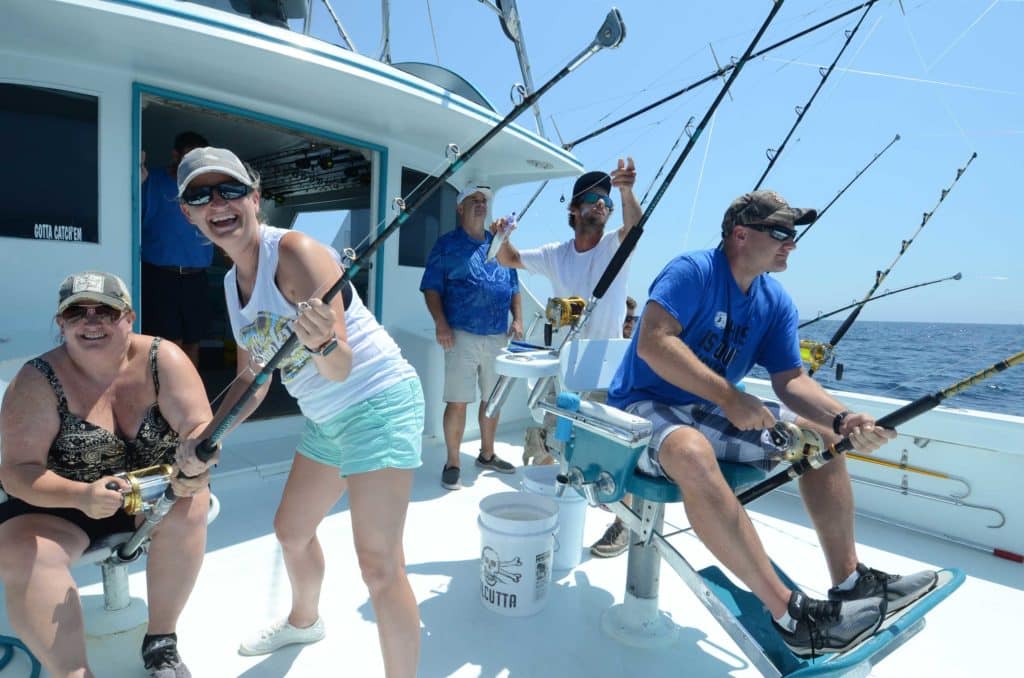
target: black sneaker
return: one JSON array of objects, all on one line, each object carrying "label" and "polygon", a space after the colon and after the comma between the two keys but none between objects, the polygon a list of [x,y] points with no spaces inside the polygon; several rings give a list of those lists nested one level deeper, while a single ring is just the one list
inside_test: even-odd
[{"label": "black sneaker", "polygon": [[142,658],[151,678],[191,678],[191,674],[182,661],[177,649],[177,636],[173,634],[146,635],[143,640],[142,651]]},{"label": "black sneaker", "polygon": [[889,574],[858,563],[856,570],[860,575],[853,588],[849,590],[841,590],[835,587],[831,588],[828,593],[829,600],[846,601],[879,597],[887,601],[886,616],[890,615],[904,608],[925,595],[934,588],[938,580],[937,572],[927,570],[904,576]]},{"label": "black sneaker", "polygon": [[445,465],[442,472],[441,479],[441,485],[448,490],[457,490],[461,489],[460,478],[460,468],[457,466],[451,466]]},{"label": "black sneaker", "polygon": [[483,456],[482,450],[480,454],[476,459],[476,466],[486,469],[493,470],[500,473],[511,474],[515,472],[515,467],[510,463],[501,459],[495,454],[486,460]]},{"label": "black sneaker", "polygon": [[858,644],[872,635],[880,626],[883,619],[883,603],[880,598],[841,602],[811,599],[794,590],[788,604],[788,613],[796,622],[796,628],[792,632],[782,627],[773,620],[773,624],[785,643],[794,654],[801,657],[812,657],[829,652],[841,652]]},{"label": "black sneaker", "polygon": [[597,557],[608,558],[618,556],[627,550],[629,546],[629,538],[630,532],[626,527],[622,521],[616,518],[614,522],[607,528],[603,536],[590,547],[591,554]]}]

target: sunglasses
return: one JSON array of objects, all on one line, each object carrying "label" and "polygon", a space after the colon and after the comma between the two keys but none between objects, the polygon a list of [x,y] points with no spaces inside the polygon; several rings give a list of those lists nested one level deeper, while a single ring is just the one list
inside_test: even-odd
[{"label": "sunglasses", "polygon": [[610,197],[604,194],[593,192],[585,192],[579,197],[579,201],[584,204],[594,204],[601,200],[609,211],[614,209],[614,202]]},{"label": "sunglasses", "polygon": [[87,317],[90,313],[98,320],[109,324],[113,324],[119,321],[124,315],[124,311],[112,307],[107,305],[73,305],[68,307],[60,313],[60,316],[65,323],[74,324],[79,322]]},{"label": "sunglasses", "polygon": [[213,191],[216,190],[219,196],[226,201],[236,200],[246,196],[251,192],[252,188],[240,182],[234,181],[215,185],[190,188],[183,192],[181,199],[185,204],[195,207],[206,205],[211,202]]},{"label": "sunglasses", "polygon": [[795,229],[785,227],[776,225],[766,224],[742,224],[746,227],[761,232],[767,233],[773,239],[780,242],[795,239],[797,233]]},{"label": "sunglasses", "polygon": [[639,316],[635,315],[628,315],[626,316],[625,317],[625,322],[636,322],[639,318]]}]

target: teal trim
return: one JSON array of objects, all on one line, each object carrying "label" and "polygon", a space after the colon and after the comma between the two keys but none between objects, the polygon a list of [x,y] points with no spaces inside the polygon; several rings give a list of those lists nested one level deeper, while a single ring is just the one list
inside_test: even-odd
[{"label": "teal trim", "polygon": [[[381,159],[379,177],[380,177],[378,199],[378,227],[374,237],[386,228],[385,224],[387,212],[387,201],[388,151],[384,147],[379,153]],[[382,321],[383,315],[384,283],[384,269],[385,265],[384,252],[384,244],[377,250],[374,295],[374,314],[378,321]]]},{"label": "teal trim", "polygon": [[[164,15],[192,21],[294,49],[373,74],[435,97],[440,89],[447,106],[453,109],[478,115],[496,124],[502,120],[503,116],[471,103],[436,86],[429,87],[421,80],[394,69],[374,66],[348,57],[344,51],[329,50],[305,44],[309,40],[323,41],[296,33],[297,40],[255,31],[229,22],[200,17],[185,10],[187,3],[181,9],[155,5],[145,0],[108,0],[118,4],[145,10]],[[521,137],[540,144],[550,151],[581,170],[583,166],[572,154],[549,141],[531,133],[517,125],[510,125],[507,129]]]},{"label": "teal trim", "polygon": [[[385,215],[388,149],[384,146],[353,137],[236,106],[213,101],[163,88],[134,82],[133,87],[133,157],[138,158],[141,151],[141,97],[146,94],[174,100],[202,107],[206,109],[219,111],[293,130],[316,135],[326,139],[340,142],[377,152],[380,156],[378,211],[381,215]],[[140,251],[141,223],[138,183],[138,162],[134,162],[132,173],[135,189],[132,196],[133,228],[132,250],[133,258],[133,294],[137,295],[139,288],[139,278],[141,274]],[[384,244],[376,252],[376,290],[374,302],[375,316],[380,319],[383,307]]]},{"label": "teal trim", "polygon": [[130,282],[136,315],[134,326],[134,332],[141,333],[142,312],[141,306],[141,187],[140,165],[141,151],[141,97],[138,83],[133,82],[132,86],[131,119],[131,150],[132,154],[131,169],[131,237],[132,273]]}]

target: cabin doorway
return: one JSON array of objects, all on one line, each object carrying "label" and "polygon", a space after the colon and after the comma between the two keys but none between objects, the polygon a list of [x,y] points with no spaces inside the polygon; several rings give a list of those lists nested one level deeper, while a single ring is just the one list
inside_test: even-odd
[{"label": "cabin doorway", "polygon": [[[195,132],[212,146],[230,148],[260,174],[262,187],[261,212],[267,224],[302,231],[339,251],[364,244],[375,212],[371,186],[380,153],[354,142],[282,123],[253,118],[242,112],[140,89],[140,142],[148,172],[172,174],[175,137],[184,132]],[[155,248],[146,249],[153,232],[143,233],[142,220],[154,215],[147,202],[155,199],[153,191],[147,191],[140,178],[139,211],[136,278],[143,327],[147,313],[158,313],[164,307],[146,308],[147,298],[154,307],[168,283],[165,276],[200,275],[203,282],[187,281],[202,290],[206,318],[198,350],[198,367],[211,402],[221,394],[236,376],[235,343],[227,317],[223,280],[232,263],[214,246],[211,265],[203,271],[174,271],[171,261],[142,262]],[[297,406],[276,377],[270,391],[252,419],[298,414]],[[369,276],[370,266],[364,267],[352,281],[369,309],[375,308]],[[157,199],[176,201],[174,194]]]}]

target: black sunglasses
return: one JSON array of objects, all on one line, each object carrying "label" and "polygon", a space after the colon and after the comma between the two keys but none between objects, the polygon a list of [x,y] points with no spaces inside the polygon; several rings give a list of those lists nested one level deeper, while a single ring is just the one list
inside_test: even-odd
[{"label": "black sunglasses", "polygon": [[74,324],[84,319],[88,316],[90,311],[97,320],[111,324],[118,322],[124,316],[124,311],[107,305],[102,304],[100,305],[73,305],[66,308],[59,314],[63,321],[70,324]]},{"label": "black sunglasses", "polygon": [[205,205],[211,203],[213,190],[216,190],[219,196],[226,201],[236,200],[246,196],[251,192],[252,188],[240,182],[234,181],[212,185],[186,189],[181,196],[182,202],[194,207]]},{"label": "black sunglasses", "polygon": [[797,233],[795,229],[785,227],[777,225],[765,224],[742,224],[746,227],[761,232],[767,233],[773,239],[781,242],[791,239],[795,239]]}]

